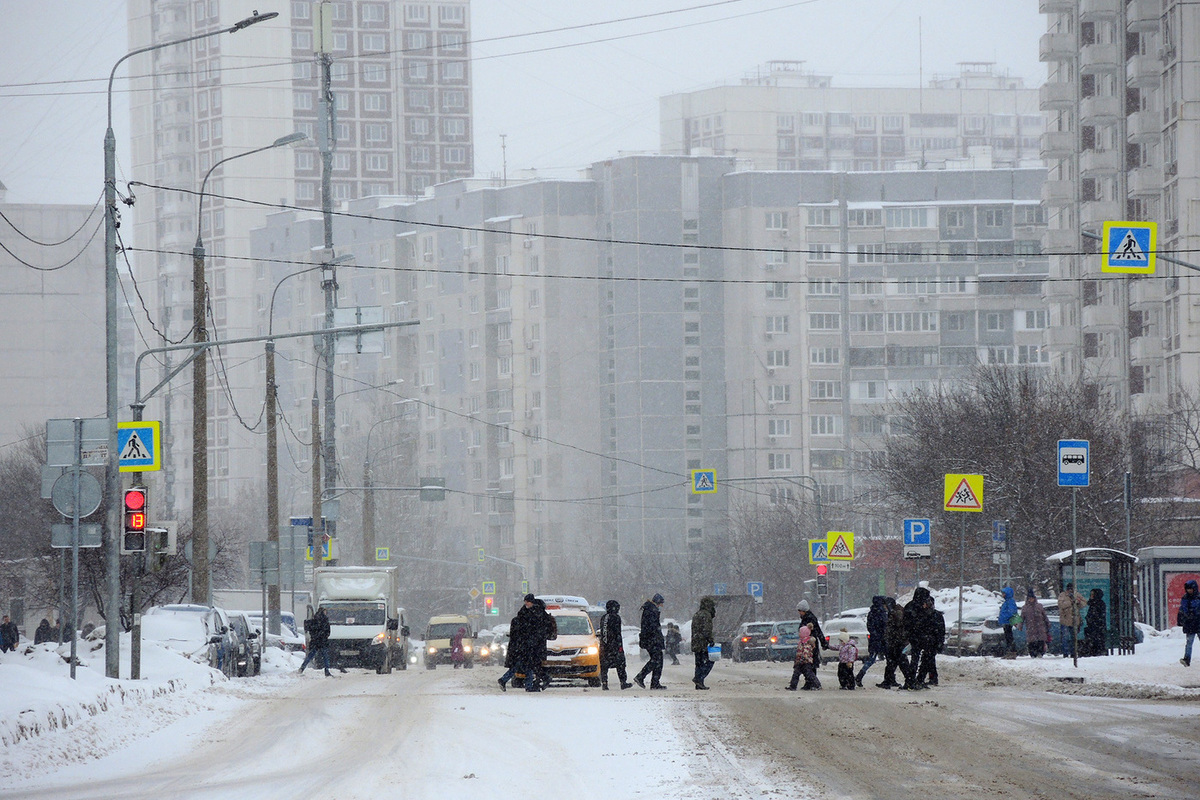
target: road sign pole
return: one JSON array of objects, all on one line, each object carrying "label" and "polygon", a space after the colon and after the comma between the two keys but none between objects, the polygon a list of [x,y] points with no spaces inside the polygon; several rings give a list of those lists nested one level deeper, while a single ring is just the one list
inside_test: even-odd
[{"label": "road sign pole", "polygon": [[959,652],[961,655],[962,647],[963,605],[964,601],[963,596],[963,586],[965,578],[965,539],[966,517],[961,517],[960,536],[960,573],[958,599],[958,610],[957,637]]},{"label": "road sign pole", "polygon": [[[72,562],[71,640],[70,655],[70,676],[72,680],[76,679],[78,615],[79,605],[79,548],[80,532],[79,528],[80,484],[80,475],[82,468],[82,420],[77,417],[74,421],[74,441],[75,459],[73,483],[74,510],[72,516],[72,534],[71,538]],[[119,614],[112,612],[110,625],[118,625]]]},{"label": "road sign pole", "polygon": [[[1077,488],[1072,488],[1071,498],[1072,542],[1071,565],[1071,581],[1072,585],[1070,602],[1074,603],[1073,596],[1077,590],[1075,586],[1077,574],[1076,556],[1077,550],[1077,519],[1076,504]],[[1078,659],[1077,646],[1079,625],[1075,624],[1072,639],[1072,650],[1073,666],[1078,668]],[[1075,617],[1079,616],[1076,608]]]}]

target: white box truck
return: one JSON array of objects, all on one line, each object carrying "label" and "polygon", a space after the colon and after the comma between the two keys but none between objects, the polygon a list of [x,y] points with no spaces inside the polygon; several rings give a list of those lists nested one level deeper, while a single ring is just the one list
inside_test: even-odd
[{"label": "white box truck", "polygon": [[398,567],[373,567],[340,566],[315,568],[313,594],[315,606],[309,606],[308,618],[319,608],[324,608],[330,624],[330,653],[341,666],[355,665],[389,674],[394,666],[406,670],[408,663],[408,628],[404,609],[399,607]]}]

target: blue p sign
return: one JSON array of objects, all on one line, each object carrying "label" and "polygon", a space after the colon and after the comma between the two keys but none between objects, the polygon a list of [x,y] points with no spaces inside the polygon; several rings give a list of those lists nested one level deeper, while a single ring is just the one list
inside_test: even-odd
[{"label": "blue p sign", "polygon": [[930,520],[926,519],[906,519],[903,521],[904,529],[904,545],[920,545],[927,546],[931,544],[931,537],[930,533],[931,525]]}]

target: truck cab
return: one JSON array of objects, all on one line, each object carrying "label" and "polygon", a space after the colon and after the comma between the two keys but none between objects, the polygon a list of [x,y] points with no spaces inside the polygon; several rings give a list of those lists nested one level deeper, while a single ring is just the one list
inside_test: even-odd
[{"label": "truck cab", "polygon": [[[398,576],[396,567],[371,568],[365,567],[323,567],[314,572],[314,595],[317,608],[325,609],[330,625],[330,648],[335,659],[341,666],[357,666],[389,674],[394,666],[406,670],[408,664],[407,639],[409,632],[403,609],[398,606]],[[315,609],[310,606],[309,617],[315,613]]]}]

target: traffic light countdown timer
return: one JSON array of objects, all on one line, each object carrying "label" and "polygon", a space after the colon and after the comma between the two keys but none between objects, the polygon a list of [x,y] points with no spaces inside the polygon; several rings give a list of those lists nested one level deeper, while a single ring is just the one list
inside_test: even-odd
[{"label": "traffic light countdown timer", "polygon": [[124,491],[124,511],[123,518],[124,522],[121,549],[122,554],[145,553],[147,542],[146,524],[147,520],[147,488],[140,486],[134,486]]}]

